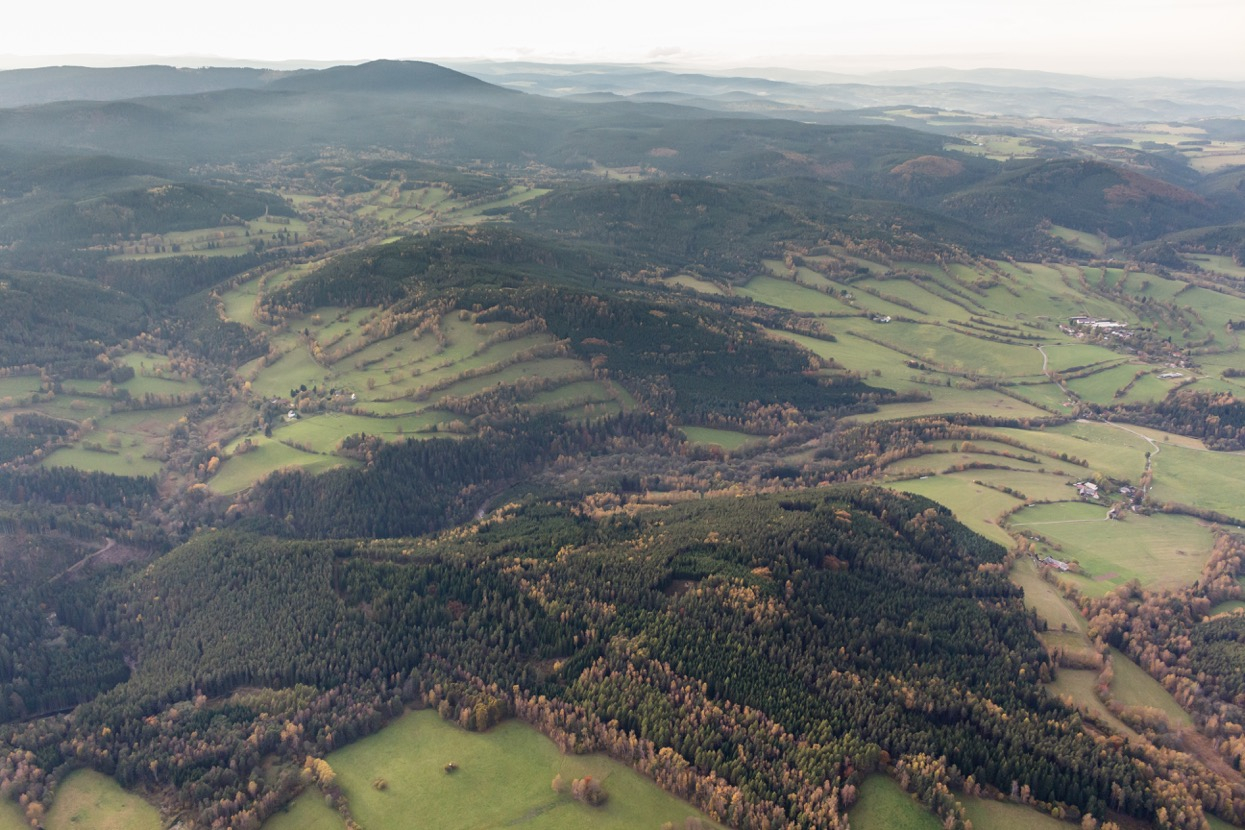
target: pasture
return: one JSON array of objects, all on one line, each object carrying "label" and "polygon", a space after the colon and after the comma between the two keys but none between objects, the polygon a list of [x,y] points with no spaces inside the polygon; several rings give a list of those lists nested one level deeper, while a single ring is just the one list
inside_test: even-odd
[{"label": "pasture", "polygon": [[1,798],[0,803],[0,830],[30,830],[30,825],[24,815],[20,806],[15,802],[7,798]]},{"label": "pasture", "polygon": [[1055,680],[1046,685],[1047,692],[1053,696],[1063,700],[1096,720],[1104,723],[1113,731],[1130,739],[1137,739],[1139,734],[1114,715],[1098,697],[1095,692],[1099,671],[1090,669],[1074,669],[1062,668],[1057,671]]},{"label": "pasture", "polygon": [[1006,800],[972,797],[962,797],[961,801],[974,830],[1067,830],[1076,827],[1033,808]]},{"label": "pasture", "polygon": [[957,519],[976,532],[995,542],[1008,547],[1012,545],[1012,538],[998,523],[999,516],[1020,503],[1015,497],[972,482],[972,476],[948,475],[933,475],[924,479],[912,479],[888,484],[892,489],[925,496],[945,506],[953,512]]},{"label": "pasture", "polygon": [[1157,502],[1175,502],[1217,511],[1245,522],[1245,507],[1240,498],[1240,483],[1245,477],[1245,454],[1216,452],[1192,448],[1186,440],[1179,443],[1174,438],[1169,441],[1159,441],[1159,451],[1152,458],[1154,482],[1150,497]]},{"label": "pasture", "polygon": [[1193,728],[1193,719],[1179,705],[1160,683],[1144,671],[1126,655],[1113,648],[1111,652],[1114,675],[1110,688],[1112,697],[1118,702],[1126,706],[1138,706],[1154,708],[1162,712],[1173,728]]},{"label": "pasture", "polygon": [[1056,586],[1047,582],[1040,577],[1036,565],[1031,558],[1024,556],[1018,558],[1009,575],[1012,581],[1024,589],[1026,605],[1034,609],[1047,624],[1050,630],[1056,632],[1066,631],[1083,633],[1086,626],[1085,622],[1079,611],[1066,600]]},{"label": "pasture", "polygon": [[726,452],[733,452],[763,443],[767,438],[737,431],[705,427],[691,426],[683,426],[679,428],[690,443],[698,445],[715,446]]},{"label": "pasture", "polygon": [[157,810],[138,796],[125,791],[112,779],[92,770],[80,769],[67,776],[57,789],[54,800],[43,823],[46,830],[81,830],[86,827],[95,830],[160,830],[164,825]]},{"label": "pasture", "polygon": [[696,292],[718,296],[725,295],[727,291],[718,283],[689,274],[679,274],[664,280],[665,284],[689,289]]},{"label": "pasture", "polygon": [[243,454],[237,454],[238,446],[246,439],[239,439],[224,449],[228,454],[218,471],[208,482],[209,489],[219,494],[233,494],[243,490],[275,470],[296,467],[312,472],[318,472],[344,465],[354,465],[359,463],[339,456],[306,452],[286,445],[276,440],[257,435],[250,437],[255,449]]},{"label": "pasture", "polygon": [[180,256],[238,256],[256,250],[288,248],[296,248],[309,241],[307,223],[301,219],[267,216],[241,223],[159,234],[144,234],[140,239],[118,243],[110,248],[110,259],[127,260],[159,259]]},{"label": "pasture", "polygon": [[1052,225],[1047,231],[1052,237],[1068,243],[1084,252],[1094,256],[1101,256],[1106,253],[1109,240],[1099,235],[1060,226]]},{"label": "pasture", "polygon": [[269,818],[262,826],[262,830],[345,830],[344,821],[336,811],[325,803],[324,798],[315,787],[307,789],[282,811]]},{"label": "pasture", "polygon": [[925,387],[934,396],[931,400],[881,405],[876,412],[851,416],[854,420],[862,422],[903,419],[955,413],[964,413],[1001,418],[1040,418],[1049,416],[1046,411],[1005,394],[987,388],[977,389],[961,389],[954,387]]},{"label": "pasture", "polygon": [[934,814],[901,789],[894,780],[884,774],[874,774],[865,779],[859,787],[857,801],[849,811],[848,816],[853,830],[940,830],[942,824]]},{"label": "pasture", "polygon": [[[397,830],[410,827],[437,827],[443,830],[520,825],[538,830],[657,827],[668,820],[681,827],[686,818],[700,815],[694,808],[659,789],[654,783],[626,767],[601,755],[563,755],[551,741],[529,726],[514,720],[503,722],[486,733],[467,732],[441,719],[430,709],[403,716],[378,733],[335,752],[327,758],[358,822],[371,830]],[[552,790],[551,781],[559,774],[566,783],[588,775],[601,782],[609,798],[603,807],[593,808]],[[314,825],[293,825],[288,814],[265,825],[269,830],[308,826],[334,826],[317,817],[329,811],[299,804],[300,814],[318,822]],[[453,774],[445,773],[444,766],[452,761],[458,768]],[[387,786],[381,791],[372,782],[383,778]]]},{"label": "pasture", "polygon": [[1214,538],[1208,527],[1191,517],[1159,514],[1148,516],[1124,512],[1122,520],[1107,520],[1105,505],[1073,502],[1028,506],[1012,516],[1008,526],[1013,530],[1034,531],[1058,546],[1050,554],[1056,558],[1079,564],[1083,574],[1068,573],[1059,575],[1087,595],[1102,595],[1132,579],[1137,579],[1143,587],[1160,590],[1181,587],[1196,580],[1213,546]]},{"label": "pasture", "polygon": [[756,276],[745,285],[735,289],[735,294],[765,304],[798,312],[819,315],[859,314],[858,310],[847,305],[838,298],[790,281],[769,276]]},{"label": "pasture", "polygon": [[169,407],[160,409],[128,411],[98,416],[94,422],[94,428],[88,431],[73,445],[55,450],[44,459],[44,467],[69,466],[84,470],[133,476],[145,476],[159,474],[163,464],[154,457],[161,452],[164,442],[175,422],[185,414],[185,407]]}]

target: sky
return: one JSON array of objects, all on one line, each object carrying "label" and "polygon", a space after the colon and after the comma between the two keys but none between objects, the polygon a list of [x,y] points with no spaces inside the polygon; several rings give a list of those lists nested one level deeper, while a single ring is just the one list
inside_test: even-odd
[{"label": "sky", "polygon": [[114,65],[155,62],[194,66],[230,63],[347,63],[380,58],[440,60],[484,58],[609,62],[663,62],[703,68],[765,65],[836,71],[866,71],[934,66],[1036,69],[1114,77],[1166,76],[1245,80],[1245,0],[1048,0],[1012,3],[1002,0],[802,0],[719,0],[693,3],[686,0],[629,0],[625,3],[572,0],[469,0],[465,2],[402,0],[309,0],[282,4],[235,0],[180,5],[162,0],[39,0],[9,5],[0,34],[0,68],[61,64]]}]

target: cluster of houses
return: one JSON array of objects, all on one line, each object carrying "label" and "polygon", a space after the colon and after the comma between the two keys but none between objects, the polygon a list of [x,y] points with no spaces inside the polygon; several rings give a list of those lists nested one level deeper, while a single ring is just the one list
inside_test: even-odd
[{"label": "cluster of houses", "polygon": [[1076,489],[1079,495],[1083,498],[1095,500],[1099,499],[1099,488],[1097,484],[1087,481],[1075,482],[1073,485]]},{"label": "cluster of houses", "polygon": [[1105,335],[1109,334],[1120,338],[1128,338],[1130,334],[1127,323],[1084,316],[1071,317],[1067,325],[1060,325],[1061,331],[1072,336],[1083,337],[1086,330]]}]

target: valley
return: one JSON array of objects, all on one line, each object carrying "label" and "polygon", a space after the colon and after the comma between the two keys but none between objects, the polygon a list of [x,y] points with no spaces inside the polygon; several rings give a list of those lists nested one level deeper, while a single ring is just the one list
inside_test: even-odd
[{"label": "valley", "polygon": [[[1012,827],[1245,827],[1241,651],[1245,453],[1245,228],[1239,119],[1101,120],[973,113],[948,105],[811,109],[808,120],[683,103],[597,102],[516,92],[429,64],[383,61],[273,77],[251,90],[137,99],[115,123],[109,103],[63,100],[0,121],[0,463],[0,597],[10,612],[0,631],[0,825],[233,827],[396,827],[416,816],[448,826]],[[63,137],[74,118],[105,124],[77,143]],[[605,806],[587,804],[585,776],[605,784]],[[782,105],[812,106],[794,83]]]}]

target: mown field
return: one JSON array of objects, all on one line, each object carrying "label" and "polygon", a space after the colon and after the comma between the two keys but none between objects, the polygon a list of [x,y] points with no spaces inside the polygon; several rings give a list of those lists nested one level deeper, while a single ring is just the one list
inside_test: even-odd
[{"label": "mown field", "polygon": [[[681,828],[688,817],[701,817],[691,806],[663,792],[655,784],[622,765],[598,755],[563,755],[550,740],[521,722],[506,721],[484,734],[465,731],[427,710],[407,714],[378,733],[327,756],[358,823],[371,830],[396,830],[413,827],[436,827],[440,830],[518,826],[542,830],[592,828],[657,828],[669,821]],[[318,798],[306,795],[287,813],[268,820],[264,830],[295,830],[344,827],[339,817]],[[553,790],[550,783],[559,774],[568,785],[573,779],[590,776],[602,783],[609,798],[603,807],[590,807]],[[450,775],[443,768],[452,761],[458,770]],[[372,784],[383,777],[386,785],[382,791]],[[705,820],[703,827],[719,827]]]}]

